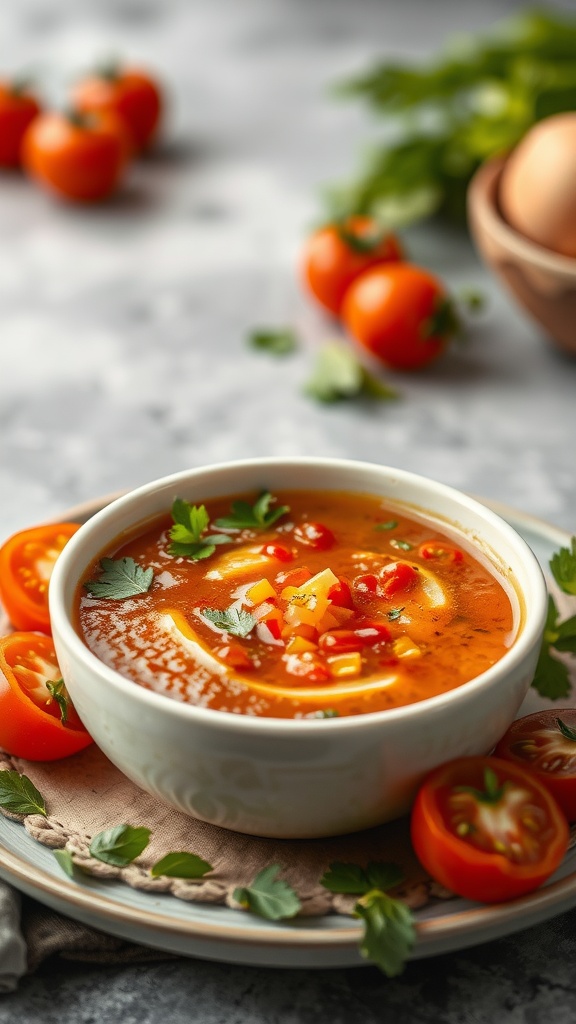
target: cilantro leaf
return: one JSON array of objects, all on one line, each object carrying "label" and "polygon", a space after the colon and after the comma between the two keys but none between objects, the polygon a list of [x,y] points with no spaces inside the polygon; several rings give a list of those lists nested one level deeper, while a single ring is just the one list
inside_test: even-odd
[{"label": "cilantro leaf", "polygon": [[280,870],[280,865],[270,865],[259,872],[254,879],[250,886],[235,888],[233,895],[234,900],[246,909],[259,916],[269,920],[279,920],[295,916],[301,908],[301,904],[295,892],[289,884],[277,877]]},{"label": "cilantro leaf", "polygon": [[65,849],[55,849],[53,852],[55,858],[62,869],[70,878],[73,878],[75,873],[75,867],[73,859],[69,851]]},{"label": "cilantro leaf", "polygon": [[273,355],[282,356],[289,354],[295,351],[297,347],[297,340],[295,332],[289,328],[283,328],[281,329],[257,329],[251,332],[248,339],[251,346],[260,350],[266,351]]},{"label": "cilantro leaf", "polygon": [[232,604],[228,609],[222,610],[206,608],[201,609],[201,614],[218,628],[240,638],[245,638],[255,627],[256,621],[250,613]]},{"label": "cilantro leaf", "polygon": [[282,505],[275,508],[270,508],[271,504],[276,500],[270,492],[264,490],[252,506],[247,502],[242,500],[233,501],[231,507],[231,515],[219,518],[214,523],[219,528],[240,530],[248,528],[265,529],[273,525],[277,520],[290,511],[289,506]]},{"label": "cilantro leaf", "polygon": [[365,894],[374,889],[387,889],[398,885],[402,880],[403,874],[400,868],[394,863],[382,862],[371,862],[364,868],[352,863],[344,862],[334,862],[330,866],[319,883],[332,892],[344,894]]},{"label": "cilantro leaf", "polygon": [[5,770],[0,772],[0,806],[13,813],[22,814],[41,814],[46,816],[47,812],[44,800],[40,793],[28,777],[13,770]]},{"label": "cilantro leaf", "polygon": [[153,572],[151,568],[145,569],[140,566],[130,557],[115,559],[105,557],[100,562],[102,573],[99,579],[86,582],[84,586],[91,597],[109,599],[123,599],[136,596],[145,593],[149,590],[153,580]]},{"label": "cilantro leaf", "polygon": [[[554,657],[550,651],[558,644],[561,627],[558,623],[559,613],[553,596],[549,594],[547,616],[542,643],[532,685],[542,697],[554,700],[566,697],[570,694],[571,686],[568,670],[565,664]],[[567,628],[572,620],[567,620]]]},{"label": "cilantro leaf", "polygon": [[553,554],[549,564],[555,580],[562,591],[572,595],[576,595],[576,537],[571,537],[571,548],[561,548]]},{"label": "cilantro leaf", "polygon": [[126,866],[142,853],[148,844],[151,833],[149,829],[144,827],[134,827],[127,825],[120,825],[101,832],[92,839],[89,849],[92,856],[110,865],[121,867]]},{"label": "cilantro leaf", "polygon": [[319,350],[312,374],[304,388],[304,393],[321,402],[328,403],[360,397],[385,400],[391,400],[399,397],[397,392],[378,378],[371,374],[359,361],[349,345],[340,341],[333,341],[327,343]]},{"label": "cilantro leaf", "polygon": [[61,678],[54,681],[47,681],[45,685],[51,696],[57,702],[60,712],[60,718],[62,723],[66,725],[68,714],[69,697],[63,679]]},{"label": "cilantro leaf", "polygon": [[230,542],[230,538],[224,534],[204,535],[209,523],[209,518],[205,505],[195,506],[180,498],[176,498],[173,503],[171,512],[174,523],[170,530],[171,543],[169,547],[169,553],[177,557],[186,557],[197,560],[209,557],[214,553],[216,545]]},{"label": "cilantro leaf", "polygon": [[382,531],[388,531],[397,528],[399,524],[397,520],[392,519],[385,522],[377,523],[374,528],[375,530]]},{"label": "cilantro leaf", "polygon": [[355,915],[364,921],[364,933],[360,943],[360,952],[364,957],[377,965],[387,977],[394,977],[401,973],[415,942],[416,936],[414,917],[407,905],[377,889],[374,889],[360,898],[354,910]]},{"label": "cilantro leaf", "polygon": [[207,873],[213,870],[213,866],[195,854],[184,852],[171,852],[166,855],[156,862],[151,869],[151,876],[164,876],[191,879],[201,878]]}]

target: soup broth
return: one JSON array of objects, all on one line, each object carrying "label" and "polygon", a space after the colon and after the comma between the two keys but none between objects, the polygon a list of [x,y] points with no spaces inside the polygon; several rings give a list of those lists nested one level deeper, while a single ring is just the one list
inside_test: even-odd
[{"label": "soup broth", "polygon": [[[110,546],[90,568],[76,593],[77,630],[93,654],[125,677],[169,698],[224,712],[283,718],[312,718],[362,714],[414,703],[463,685],[498,661],[514,642],[518,626],[517,601],[485,560],[425,521],[400,513],[376,496],[336,492],[288,491],[274,495],[245,495],[214,499],[194,508],[177,499],[171,514]],[[118,596],[118,569],[135,581],[129,596]]]}]

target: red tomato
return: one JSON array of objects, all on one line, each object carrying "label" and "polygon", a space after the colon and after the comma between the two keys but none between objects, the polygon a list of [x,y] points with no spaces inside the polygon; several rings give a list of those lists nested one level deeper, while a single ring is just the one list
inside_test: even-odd
[{"label": "red tomato", "polygon": [[123,123],[114,114],[74,115],[68,117],[55,113],[47,113],[39,116],[32,122],[23,139],[22,158],[26,171],[44,187],[61,198],[82,202],[93,202],[107,198],[119,185],[129,152],[129,142]]},{"label": "red tomato", "polygon": [[16,632],[0,639],[0,747],[9,754],[35,761],[54,760],[76,753],[89,745],[93,741],[82,724],[64,689],[60,690],[59,700],[51,693],[47,684],[61,683],[61,675],[51,637],[30,632]]},{"label": "red tomato", "polygon": [[335,537],[331,530],[321,523],[305,522],[294,528],[293,533],[295,540],[304,545],[319,550],[327,550],[333,546],[335,542]]},{"label": "red tomato", "polygon": [[84,113],[111,112],[121,117],[130,132],[133,151],[139,152],[151,144],[158,130],[161,118],[163,102],[160,86],[153,76],[143,70],[115,68],[86,78],[77,83],[73,91],[73,101],[76,108]]},{"label": "red tomato", "polygon": [[284,562],[288,562],[292,561],[294,556],[291,551],[282,545],[274,543],[267,543],[261,549],[261,553],[271,558]]},{"label": "red tomato", "polygon": [[418,554],[423,558],[427,560],[435,560],[455,563],[458,564],[462,563],[464,557],[462,551],[454,546],[434,541],[428,541],[419,545],[418,550]]},{"label": "red tomato", "polygon": [[414,849],[422,864],[433,878],[462,897],[483,902],[500,902],[515,898],[536,888],[558,868],[567,849],[569,834],[566,818],[548,790],[532,772],[502,759],[491,757],[466,757],[440,766],[428,776],[418,792],[411,816],[411,836]]},{"label": "red tomato", "polygon": [[516,720],[509,728],[497,745],[495,752],[496,756],[529,768],[550,791],[564,812],[569,821],[576,821],[576,708],[543,710]]},{"label": "red tomato", "polygon": [[403,255],[399,240],[393,235],[383,233],[372,218],[357,216],[348,219],[343,225],[333,224],[325,226],[314,232],[305,244],[302,262],[302,272],[305,284],[318,302],[335,316],[339,316],[346,290],[359,275],[370,267],[383,262],[401,259]]},{"label": "red tomato", "polygon": [[11,623],[17,630],[35,630],[50,634],[50,622],[48,606],[48,585],[55,561],[68,540],[80,527],[75,523],[57,523],[27,529],[14,534],[0,547],[0,599]]},{"label": "red tomato", "polygon": [[342,309],[343,321],[351,336],[362,346],[390,367],[402,370],[411,370],[426,365],[442,353],[448,341],[457,331],[455,314],[443,285],[435,276],[420,267],[404,262],[393,262],[368,269],[354,281],[346,293]]},{"label": "red tomato", "polygon": [[22,139],[29,125],[40,112],[40,104],[34,95],[24,86],[14,83],[0,83],[0,167],[16,167],[20,164]]},{"label": "red tomato", "polygon": [[400,561],[387,564],[380,571],[379,575],[378,592],[379,596],[389,598],[401,592],[405,592],[411,589],[418,579],[418,570],[406,562]]}]

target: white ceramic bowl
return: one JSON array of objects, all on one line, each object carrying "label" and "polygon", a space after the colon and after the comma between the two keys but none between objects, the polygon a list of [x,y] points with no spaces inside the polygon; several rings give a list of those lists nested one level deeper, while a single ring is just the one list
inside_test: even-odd
[{"label": "white ceramic bowl", "polygon": [[[466,495],[428,479],[375,464],[316,458],[253,459],[191,470],[151,483],[114,501],[80,528],[59,557],[50,584],[50,609],[54,638],[62,674],[81,719],[107,757],[136,784],[174,807],[206,821],[241,832],[273,837],[318,837],[360,830],[390,820],[408,811],[420,781],[429,770],[452,757],[487,753],[512,721],[530,686],[541,642],[547,603],[546,587],[540,567],[525,541],[501,518]],[[479,551],[517,594],[521,623],[517,639],[503,658],[483,674],[456,689],[412,705],[358,716],[311,720],[256,718],[186,705],[138,686],[104,664],[87,648],[74,628],[72,616],[75,589],[90,563],[123,532],[169,510],[175,495],[194,502],[246,491],[304,488],[377,494],[410,515],[419,509],[440,529]]]}]

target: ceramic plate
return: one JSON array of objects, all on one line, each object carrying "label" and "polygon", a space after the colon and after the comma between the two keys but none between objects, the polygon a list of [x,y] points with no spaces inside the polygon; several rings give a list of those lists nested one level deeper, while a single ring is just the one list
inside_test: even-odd
[{"label": "ceramic plate", "polygon": [[[313,968],[357,965],[364,962],[357,949],[362,928],[349,917],[337,915],[298,919],[288,924],[271,923],[225,907],[189,903],[167,896],[143,893],[121,884],[96,880],[87,876],[80,884],[63,875],[50,850],[33,841],[20,825],[0,816],[0,877],[41,902],[73,918],[111,934],[169,952],[241,964]],[[431,904],[416,913],[417,940],[412,956],[416,958],[452,951],[506,935],[549,918],[576,905],[576,848],[569,852],[557,873],[539,890],[513,902],[497,905],[480,905],[459,899]],[[497,503],[486,503],[516,528],[533,550],[546,571],[551,554],[560,546],[569,546],[570,538],[567,533]],[[105,499],[64,512],[61,518],[83,522],[111,499]],[[520,712],[526,714],[551,704],[531,691]],[[0,633],[7,631],[0,612]],[[566,703],[576,703],[576,696]]]}]

